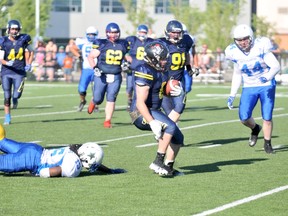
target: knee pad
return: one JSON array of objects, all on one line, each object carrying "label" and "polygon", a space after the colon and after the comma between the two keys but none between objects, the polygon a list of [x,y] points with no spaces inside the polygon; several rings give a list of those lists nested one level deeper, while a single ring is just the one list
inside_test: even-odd
[{"label": "knee pad", "polygon": [[10,106],[11,104],[11,98],[5,98],[4,101],[4,106]]}]

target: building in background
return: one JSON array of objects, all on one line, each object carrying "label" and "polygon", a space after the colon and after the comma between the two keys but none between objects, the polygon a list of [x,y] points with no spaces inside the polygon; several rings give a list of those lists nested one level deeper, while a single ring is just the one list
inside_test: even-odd
[{"label": "building in background", "polygon": [[[49,22],[46,30],[45,37],[57,39],[56,41],[60,42],[69,38],[74,38],[83,36],[87,26],[95,26],[99,31],[99,37],[105,37],[105,28],[108,23],[115,22],[121,27],[121,37],[125,37],[132,33],[135,30],[131,23],[127,19],[127,15],[119,0],[54,0]],[[167,22],[174,18],[173,14],[170,13],[169,8],[169,4],[170,0],[147,0],[147,11],[149,11],[149,16],[156,20],[152,28],[153,33],[158,37],[163,36],[165,25],[166,27]],[[244,7],[238,22],[243,23],[250,24],[251,18],[251,2],[248,0]],[[202,11],[206,11],[207,2],[210,0],[182,0],[182,2],[189,2],[190,6],[197,7]],[[140,4],[143,0],[132,0],[135,5]],[[234,0],[226,0],[230,2]]]}]

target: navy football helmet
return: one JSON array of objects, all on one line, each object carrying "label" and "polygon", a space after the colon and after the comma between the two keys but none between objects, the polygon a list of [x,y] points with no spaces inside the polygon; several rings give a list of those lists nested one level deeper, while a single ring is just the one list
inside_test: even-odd
[{"label": "navy football helmet", "polygon": [[183,37],[183,28],[182,24],[179,21],[175,20],[171,20],[173,21],[169,21],[166,27],[165,32],[166,39],[170,41],[172,43],[178,43]]},{"label": "navy football helmet", "polygon": [[106,33],[107,39],[111,40],[113,42],[119,39],[120,37],[120,29],[118,25],[119,24],[113,23],[109,23],[106,27]]},{"label": "navy football helmet", "polygon": [[169,51],[166,45],[163,43],[159,41],[154,41],[152,42],[147,44],[144,49],[144,61],[157,70],[160,70],[162,73],[165,69],[166,63],[167,63],[167,59],[169,55]]},{"label": "navy football helmet", "polygon": [[[17,20],[12,20],[8,21],[6,28],[6,33],[10,36],[14,38],[18,36],[19,35],[22,28],[22,27],[19,21]],[[19,30],[15,32],[14,31],[12,35],[10,32],[10,30],[11,28],[16,29],[17,29]]]},{"label": "navy football helmet", "polygon": [[147,39],[148,29],[148,27],[147,26],[142,24],[143,25],[139,25],[137,28],[137,36],[140,40],[144,40]]}]

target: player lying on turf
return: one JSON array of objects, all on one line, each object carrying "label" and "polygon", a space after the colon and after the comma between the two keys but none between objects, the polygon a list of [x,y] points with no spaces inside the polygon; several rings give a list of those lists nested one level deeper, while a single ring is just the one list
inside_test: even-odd
[{"label": "player lying on turf", "polygon": [[92,143],[77,144],[59,148],[46,149],[41,146],[34,143],[29,143],[19,142],[6,138],[5,130],[1,124],[0,126],[0,150],[5,154],[0,154],[0,171],[7,173],[10,173],[28,171],[33,175],[46,178],[51,177],[77,177],[80,173],[83,167],[87,168],[91,173],[100,172],[110,174],[117,174],[127,172],[123,169],[112,169],[107,167],[102,164],[103,156],[104,156],[102,148],[98,144]]}]

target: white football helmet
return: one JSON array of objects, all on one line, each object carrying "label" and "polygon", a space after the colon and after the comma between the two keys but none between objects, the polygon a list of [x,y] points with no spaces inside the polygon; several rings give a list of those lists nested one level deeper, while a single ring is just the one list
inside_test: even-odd
[{"label": "white football helmet", "polygon": [[101,165],[104,155],[104,153],[102,149],[98,144],[91,142],[86,142],[88,143],[84,143],[77,151],[81,161],[82,162],[82,166],[90,170],[88,171],[93,172],[97,170],[97,168]]},{"label": "white football helmet", "polygon": [[86,38],[87,38],[89,42],[93,42],[97,37],[98,35],[98,31],[95,27],[91,26],[87,28],[86,31]]},{"label": "white football helmet", "polygon": [[233,35],[234,41],[235,43],[239,48],[240,49],[245,52],[249,52],[254,40],[253,33],[253,32],[250,26],[243,24],[239,24],[241,25],[236,26],[234,30]]}]

